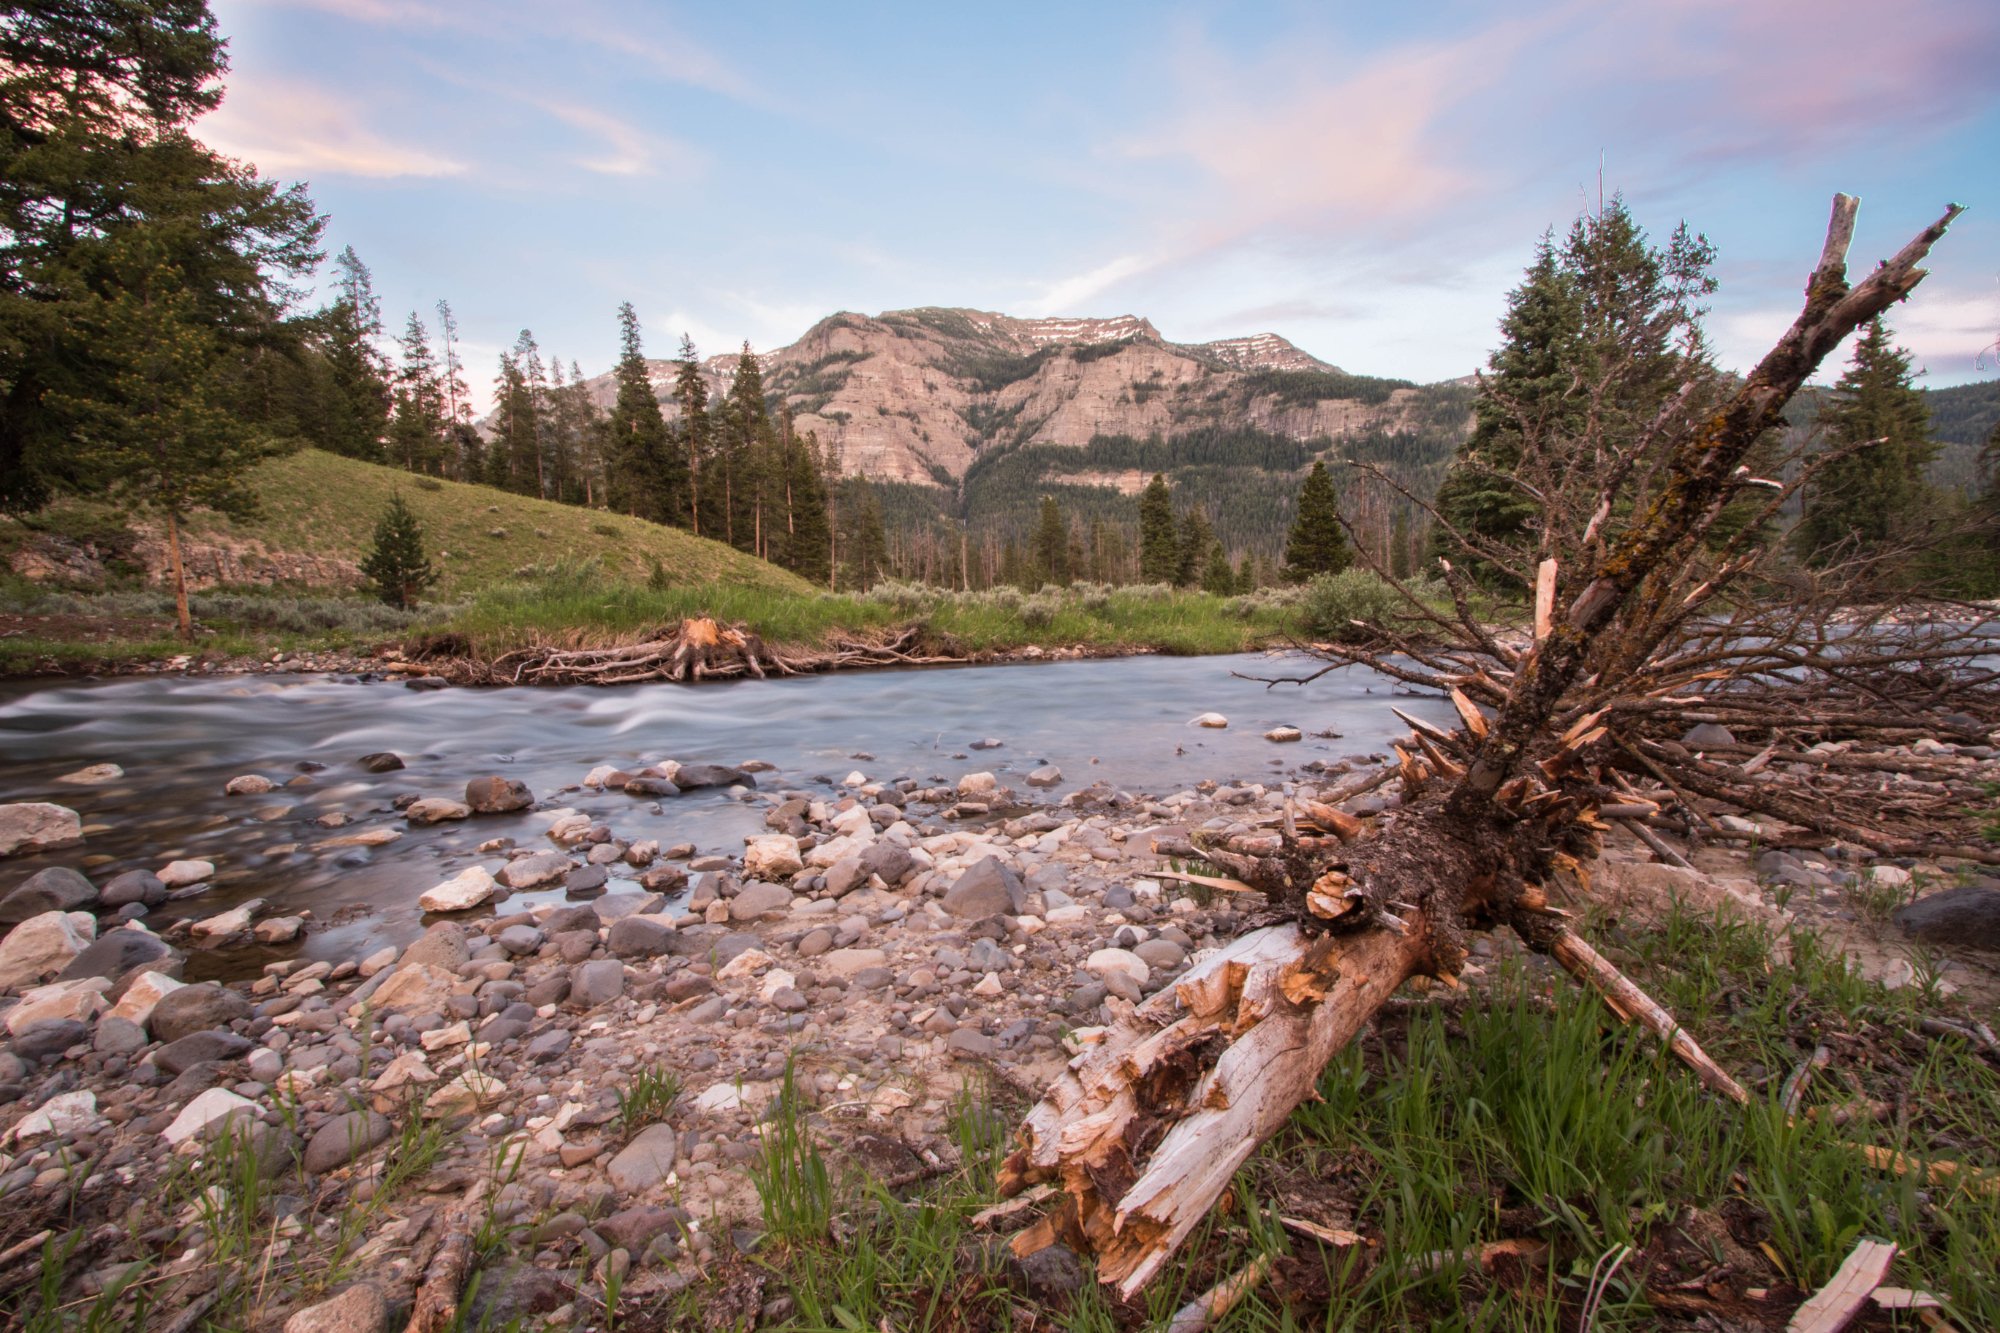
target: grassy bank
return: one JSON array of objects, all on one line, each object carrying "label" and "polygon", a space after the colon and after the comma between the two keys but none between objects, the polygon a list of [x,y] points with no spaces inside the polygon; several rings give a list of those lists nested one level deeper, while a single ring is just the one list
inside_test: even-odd
[{"label": "grassy bank", "polygon": [[[1232,1197],[1134,1306],[1118,1306],[1085,1274],[1065,1292],[1036,1288],[970,1218],[992,1202],[993,1171],[1019,1108],[966,1105],[956,1123],[965,1161],[959,1173],[907,1197],[826,1176],[803,1104],[782,1102],[760,1172],[768,1239],[752,1263],[661,1307],[621,1311],[632,1327],[685,1327],[734,1283],[758,1276],[789,1292],[787,1327],[803,1330],[1004,1328],[1024,1286],[1054,1327],[1086,1333],[1162,1328],[1181,1304],[1263,1255],[1274,1260],[1273,1275],[1215,1329],[1648,1329],[1703,1316],[1730,1326],[1780,1326],[1803,1295],[1827,1281],[1860,1236],[1891,1239],[1902,1249],[1889,1281],[1935,1294],[1957,1328],[2000,1327],[2000,1197],[1877,1170],[1851,1146],[1863,1142],[1986,1168],[1999,1166],[2000,1071],[1962,1040],[1918,1036],[1918,1021],[1943,1001],[1921,985],[1893,993],[1862,981],[1803,934],[1784,942],[1753,926],[1675,913],[1653,928],[1607,931],[1608,951],[1758,1093],[1747,1111],[1711,1098],[1648,1037],[1613,1024],[1600,1004],[1543,967],[1503,962],[1485,987],[1392,1010],[1323,1074],[1319,1101],[1303,1108],[1239,1175]],[[1775,1105],[1785,1076],[1820,1043],[1838,1052],[1795,1121]],[[1359,1243],[1323,1247],[1281,1217],[1359,1234]],[[1836,1109],[1860,1112],[1836,1128]]]}]

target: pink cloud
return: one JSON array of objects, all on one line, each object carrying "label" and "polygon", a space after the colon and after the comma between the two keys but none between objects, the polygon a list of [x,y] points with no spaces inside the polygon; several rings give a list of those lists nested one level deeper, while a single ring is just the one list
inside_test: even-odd
[{"label": "pink cloud", "polygon": [[465,171],[465,164],[421,146],[393,140],[368,126],[355,106],[325,91],[289,79],[281,88],[239,75],[233,77],[224,105],[200,121],[199,135],[220,152],[253,163],[265,174],[292,177],[339,175],[375,178],[451,176]]}]

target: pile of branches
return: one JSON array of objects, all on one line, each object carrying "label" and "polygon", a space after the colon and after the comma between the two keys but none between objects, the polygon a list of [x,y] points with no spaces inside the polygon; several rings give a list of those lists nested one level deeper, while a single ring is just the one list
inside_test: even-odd
[{"label": "pile of branches", "polygon": [[[1204,882],[1264,894],[1279,920],[1234,941],[1136,1009],[1110,1000],[1116,1020],[1031,1111],[1002,1174],[1002,1190],[1054,1189],[1055,1207],[1014,1241],[1019,1254],[1060,1239],[1095,1258],[1100,1279],[1132,1298],[1199,1225],[1237,1170],[1312,1091],[1323,1067],[1406,979],[1422,975],[1452,987],[1468,955],[1468,932],[1504,925],[1594,988],[1621,1018],[1651,1027],[1715,1094],[1743,1104],[1748,1096],[1657,1004],[1578,936],[1562,908],[1615,819],[1628,821],[1673,860],[1652,824],[1728,828],[1716,805],[1894,851],[1924,846],[1925,805],[1850,820],[1859,787],[1881,779],[1867,748],[1935,735],[1971,740],[2000,716],[1992,674],[1974,661],[1988,643],[1988,616],[1974,607],[1916,616],[1857,611],[1836,571],[1794,576],[1773,568],[1773,519],[1821,462],[1807,457],[1768,481],[1745,464],[1779,427],[1784,405],[1846,336],[1909,294],[1925,276],[1919,264],[1959,211],[1953,207],[1857,286],[1845,277],[1857,201],[1840,195],[1798,320],[1749,376],[1723,396],[1691,382],[1626,439],[1603,428],[1629,367],[1609,365],[1601,382],[1575,385],[1590,404],[1582,437],[1551,438],[1524,417],[1519,475],[1541,508],[1526,552],[1454,532],[1467,555],[1514,574],[1532,593],[1532,627],[1503,637],[1474,616],[1471,580],[1446,561],[1454,612],[1434,611],[1406,588],[1407,621],[1366,627],[1367,648],[1323,648],[1324,670],[1359,663],[1451,700],[1459,725],[1411,724],[1392,770],[1288,811],[1279,830],[1191,848],[1224,872]],[[1385,778],[1401,787],[1390,812],[1361,820],[1340,805]],[[1683,738],[1697,720],[1729,728],[1728,744],[1703,749]]]},{"label": "pile of branches", "polygon": [[818,650],[775,649],[743,625],[724,625],[706,616],[687,618],[631,642],[610,646],[559,647],[546,645],[511,651],[476,669],[482,684],[621,684],[655,682],[692,682],[743,677],[795,676],[838,669],[963,663],[966,657],[924,652],[920,627],[907,627],[870,639],[843,637]]}]

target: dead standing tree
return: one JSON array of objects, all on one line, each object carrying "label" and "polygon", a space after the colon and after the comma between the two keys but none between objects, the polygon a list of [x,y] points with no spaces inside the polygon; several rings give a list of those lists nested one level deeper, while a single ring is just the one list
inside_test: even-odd
[{"label": "dead standing tree", "polygon": [[[1237,1170],[1312,1090],[1323,1067],[1407,978],[1421,973],[1451,984],[1467,956],[1466,931],[1504,924],[1595,986],[1622,1016],[1655,1029],[1713,1090],[1740,1102],[1748,1097],[1664,1012],[1567,928],[1549,890],[1594,853],[1606,813],[1646,811],[1659,803],[1629,792],[1620,765],[1671,776],[1633,726],[1669,708],[1712,707],[1720,717],[1746,698],[1721,687],[1757,681],[1781,692],[1812,676],[1840,683],[1851,701],[1866,698],[1881,670],[1937,658],[1936,636],[1832,630],[1745,646],[1744,634],[1786,630],[1781,612],[1754,626],[1730,599],[1762,562],[1769,545],[1761,522],[1724,536],[1733,501],[1761,495],[1770,518],[1787,488],[1752,476],[1744,464],[1795,392],[1849,333],[1913,291],[1925,274],[1918,265],[1960,210],[1954,206],[1858,286],[1844,272],[1858,201],[1837,195],[1822,255],[1808,282],[1803,313],[1744,383],[1711,405],[1690,385],[1627,443],[1599,434],[1565,442],[1567,495],[1589,497],[1573,522],[1544,496],[1540,558],[1524,579],[1537,593],[1533,639],[1510,648],[1473,616],[1465,578],[1451,574],[1457,619],[1420,608],[1436,638],[1389,635],[1378,649],[1328,655],[1375,666],[1450,696],[1463,722],[1455,731],[1419,724],[1398,755],[1403,800],[1393,813],[1365,822],[1337,809],[1343,793],[1304,809],[1321,836],[1285,831],[1198,850],[1242,884],[1265,893],[1289,920],[1245,935],[1118,1020],[1030,1112],[1000,1181],[1006,1194],[1046,1181],[1061,1187],[1056,1210],[1016,1241],[1020,1253],[1060,1237],[1096,1258],[1099,1277],[1128,1298],[1144,1287],[1207,1213]],[[1873,713],[1897,713],[1894,703],[1874,698]]]}]

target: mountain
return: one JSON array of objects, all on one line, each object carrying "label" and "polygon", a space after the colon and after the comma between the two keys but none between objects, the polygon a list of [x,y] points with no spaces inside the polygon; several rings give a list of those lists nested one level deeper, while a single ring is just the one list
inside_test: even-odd
[{"label": "mountain", "polygon": [[[1181,486],[1201,485],[1226,543],[1276,554],[1300,475],[1314,457],[1341,442],[1392,466],[1425,492],[1469,424],[1470,387],[1463,383],[1429,386],[1349,374],[1270,332],[1198,344],[1171,343],[1144,317],[1024,319],[987,311],[928,307],[869,316],[845,312],[824,318],[795,343],[759,356],[773,408],[790,405],[799,431],[814,433],[845,474],[886,485],[891,526],[909,527],[937,514],[1017,535],[1042,491],[1058,492],[1066,507],[1131,522],[1133,497],[1153,471],[1167,471]],[[724,392],[740,357],[726,353],[708,358],[701,367],[715,394]],[[673,362],[651,361],[648,373],[671,419]],[[595,399],[608,406],[616,393],[608,374],[588,381]]]}]

